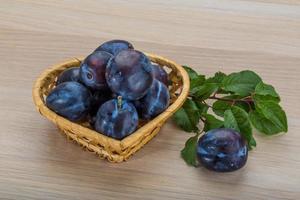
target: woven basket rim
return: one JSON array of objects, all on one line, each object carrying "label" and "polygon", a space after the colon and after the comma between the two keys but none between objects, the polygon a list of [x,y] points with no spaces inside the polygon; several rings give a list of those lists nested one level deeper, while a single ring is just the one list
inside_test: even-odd
[{"label": "woven basket rim", "polygon": [[[70,59],[64,62],[57,64],[53,65],[42,72],[42,73],[37,79],[34,84],[32,92],[33,98],[34,103],[38,111],[48,119],[56,123],[56,120],[52,119],[58,119],[62,124],[67,125],[73,130],[78,130],[88,132],[90,136],[94,137],[104,137],[110,145],[118,149],[124,149],[129,146],[136,141],[140,137],[147,133],[149,129],[154,126],[159,127],[163,125],[161,122],[165,121],[168,118],[180,108],[184,102],[187,97],[189,92],[190,82],[189,77],[187,73],[182,66],[172,61],[160,56],[148,53],[145,53],[152,61],[156,59],[158,60],[162,60],[167,63],[169,63],[176,67],[181,77],[182,81],[182,87],[181,92],[177,99],[162,113],[141,127],[136,130],[135,132],[121,140],[117,140],[113,138],[108,137],[96,131],[71,121],[57,114],[51,110],[46,106],[44,101],[40,95],[40,91],[42,87],[43,80],[46,79],[48,74],[61,68],[66,65],[75,65],[80,63],[83,59],[83,57]],[[61,124],[56,124],[60,127]]]}]

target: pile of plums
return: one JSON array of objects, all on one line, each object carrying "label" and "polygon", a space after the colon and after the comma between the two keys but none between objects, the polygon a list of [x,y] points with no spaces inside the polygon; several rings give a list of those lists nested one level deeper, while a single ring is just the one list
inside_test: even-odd
[{"label": "pile of plums", "polygon": [[147,56],[143,53],[134,49],[132,44],[123,40],[114,40],[103,43],[95,51],[85,58],[79,67],[70,68],[62,72],[58,77],[56,82],[56,86],[49,94],[46,99],[46,106],[58,114],[72,121],[77,122],[88,121],[95,130],[107,136],[117,139],[122,139],[134,132],[137,128],[140,119],[149,120],[155,117],[164,111],[169,105],[170,97],[168,87],[168,74],[163,68],[151,62]]}]

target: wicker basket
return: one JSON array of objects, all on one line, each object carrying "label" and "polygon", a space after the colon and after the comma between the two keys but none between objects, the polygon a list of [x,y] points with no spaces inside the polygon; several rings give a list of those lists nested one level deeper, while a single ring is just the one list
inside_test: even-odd
[{"label": "wicker basket", "polygon": [[40,77],[36,81],[33,90],[33,99],[37,109],[41,114],[57,125],[60,130],[70,139],[74,140],[87,150],[96,154],[101,158],[105,158],[112,162],[121,162],[126,160],[133,154],[154,137],[159,131],[161,127],[169,117],[181,107],[187,97],[189,90],[189,77],[183,68],[179,65],[171,61],[156,55],[147,54],[153,63],[156,63],[160,66],[165,68],[169,71],[171,104],[163,113],[148,122],[141,122],[138,129],[132,134],[121,140],[117,140],[98,133],[90,128],[87,123],[82,123],[80,124],[72,122],[58,115],[46,107],[45,102],[45,98],[54,87],[58,75],[67,68],[79,66],[81,59],[73,59],[63,63],[55,65],[42,73]]}]

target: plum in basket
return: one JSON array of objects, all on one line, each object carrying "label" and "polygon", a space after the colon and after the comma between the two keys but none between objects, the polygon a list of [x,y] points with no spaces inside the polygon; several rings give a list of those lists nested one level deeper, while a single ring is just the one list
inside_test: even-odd
[{"label": "plum in basket", "polygon": [[106,67],[108,62],[112,56],[112,55],[104,51],[96,51],[89,55],[82,63],[80,67],[80,78],[81,80],[84,84],[92,89],[97,90],[106,90],[108,89],[105,77]]},{"label": "plum in basket", "polygon": [[167,86],[168,86],[168,75],[166,71],[161,67],[155,64],[152,64],[151,67],[152,68],[151,71],[154,78],[154,79],[158,80],[163,83]]},{"label": "plum in basket", "polygon": [[116,55],[121,51],[124,50],[130,49],[134,49],[132,44],[127,41],[123,40],[110,40],[112,41],[108,41],[99,46],[95,51],[105,51],[115,56]]},{"label": "plum in basket", "polygon": [[58,85],[64,82],[72,81],[79,82],[80,79],[79,74],[79,67],[73,67],[68,69],[67,69],[60,74],[57,79],[56,84],[57,85]]},{"label": "plum in basket", "polygon": [[153,118],[164,111],[169,105],[170,96],[168,88],[162,83],[158,80],[154,80],[152,85],[145,96],[142,98],[134,102],[135,105],[142,119],[149,119]]},{"label": "plum in basket", "polygon": [[77,82],[64,82],[59,85],[50,92],[46,99],[46,104],[48,108],[49,108],[58,114],[72,121],[80,121],[86,117],[90,108],[91,100],[91,94],[89,90],[81,84]]},{"label": "plum in basket", "polygon": [[137,128],[138,124],[138,114],[133,104],[125,100],[123,100],[119,97],[118,99],[113,99],[106,102],[101,106],[97,114],[95,125],[96,131],[100,132],[107,136],[117,139],[122,139],[127,136],[134,132]]},{"label": "plum in basket", "polygon": [[134,100],[141,98],[146,94],[148,89],[150,88],[153,81],[153,78],[151,74],[151,64],[149,60],[146,55],[139,51],[133,50],[123,50],[110,60],[107,66],[106,73],[106,78],[108,85],[112,91],[118,95],[123,97],[123,99]]}]

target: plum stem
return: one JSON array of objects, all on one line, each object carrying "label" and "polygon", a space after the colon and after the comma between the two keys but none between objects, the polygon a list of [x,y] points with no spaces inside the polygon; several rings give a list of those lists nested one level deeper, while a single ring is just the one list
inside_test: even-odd
[{"label": "plum stem", "polygon": [[118,96],[117,99],[118,110],[119,109],[121,109],[122,105],[122,96]]}]

